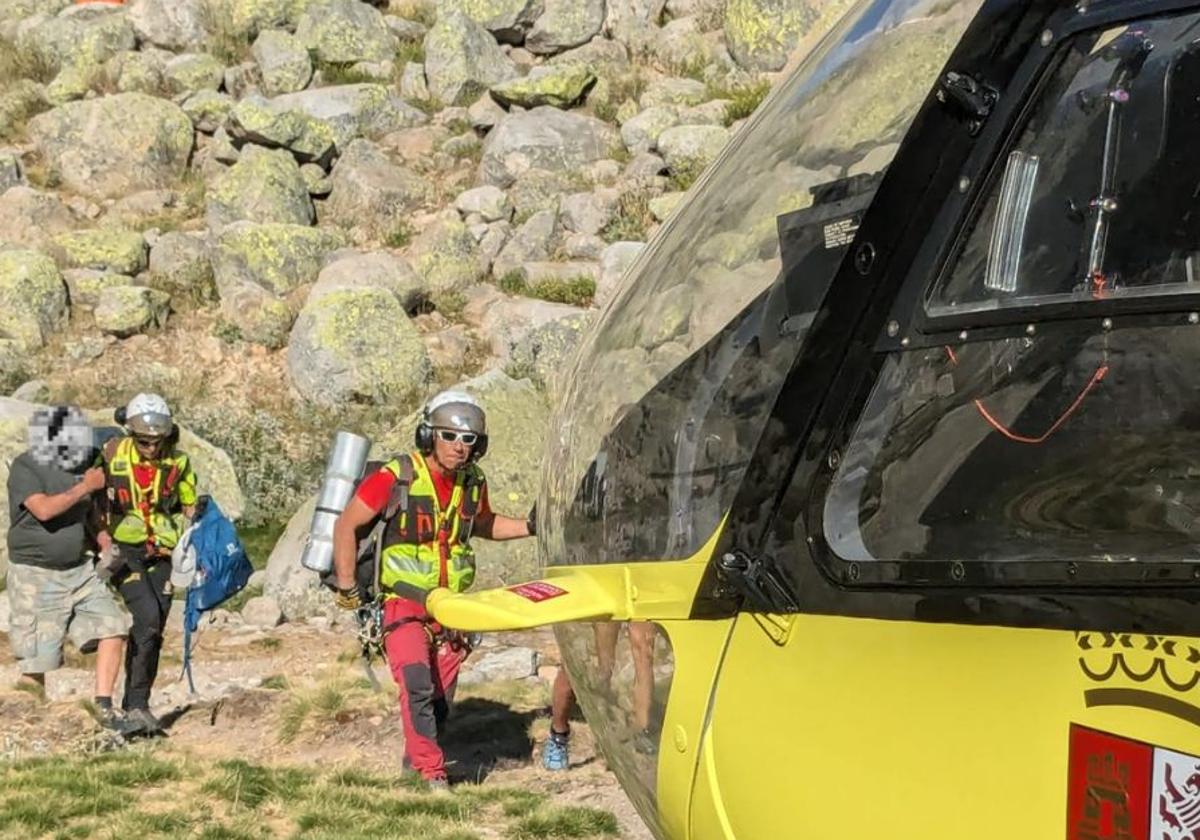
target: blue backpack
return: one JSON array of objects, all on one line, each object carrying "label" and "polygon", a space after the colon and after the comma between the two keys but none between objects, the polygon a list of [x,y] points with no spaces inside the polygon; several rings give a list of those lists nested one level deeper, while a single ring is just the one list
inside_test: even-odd
[{"label": "blue backpack", "polygon": [[233,524],[221,511],[215,500],[209,498],[197,518],[189,543],[196,551],[196,577],[186,596],[184,619],[183,670],[188,678],[189,691],[195,692],[191,669],[190,652],[191,634],[198,628],[201,614],[219,606],[244,588],[253,572],[253,568]]}]

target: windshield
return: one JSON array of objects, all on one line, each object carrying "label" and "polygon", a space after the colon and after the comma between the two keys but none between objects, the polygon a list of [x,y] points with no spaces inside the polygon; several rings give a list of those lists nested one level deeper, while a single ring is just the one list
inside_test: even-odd
[{"label": "windshield", "polygon": [[774,93],[697,186],[690,199],[627,274],[621,290],[576,353],[548,443],[539,507],[541,556],[548,565],[677,559],[690,556],[713,535],[738,487],[786,373],[802,344],[877,184],[979,3],[923,0],[860,2],[816,52]]},{"label": "windshield", "polygon": [[1021,307],[1200,291],[1200,213],[1196,201],[1200,162],[1192,146],[1200,116],[1200,16],[1194,13],[1149,19],[1081,35],[1063,50],[1057,69],[1048,80],[1023,131],[995,177],[987,201],[951,273],[932,295],[929,310],[935,316]]}]

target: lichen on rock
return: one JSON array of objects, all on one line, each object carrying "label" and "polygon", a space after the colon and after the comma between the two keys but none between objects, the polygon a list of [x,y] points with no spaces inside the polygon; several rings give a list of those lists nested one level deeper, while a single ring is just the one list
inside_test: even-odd
[{"label": "lichen on rock", "polygon": [[237,221],[268,222],[307,225],[314,221],[315,215],[308,188],[292,155],[283,150],[270,150],[248,144],[242,151],[238,161],[216,180],[207,193],[207,219],[210,229],[218,233],[226,226]]},{"label": "lichen on rock", "polygon": [[317,404],[336,405],[349,401],[395,404],[411,404],[419,398],[431,373],[429,359],[419,335],[396,297],[385,289],[368,287],[350,288],[343,287],[311,297],[298,316],[288,343],[288,369],[292,383],[303,397]]},{"label": "lichen on rock", "polygon": [[0,338],[12,340],[25,351],[40,349],[51,334],[65,326],[68,314],[66,286],[58,268],[50,257],[35,251],[23,250],[0,251]]},{"label": "lichen on rock", "polygon": [[143,235],[135,231],[103,229],[74,231],[56,236],[50,249],[62,268],[87,268],[103,270],[126,275],[135,275],[147,268],[148,248]]}]

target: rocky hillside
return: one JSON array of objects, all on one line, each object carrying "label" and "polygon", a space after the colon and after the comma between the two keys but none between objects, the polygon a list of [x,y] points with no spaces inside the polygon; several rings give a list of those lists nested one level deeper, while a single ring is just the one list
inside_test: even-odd
[{"label": "rocky hillside", "polygon": [[[555,372],[645,243],[766,94],[776,73],[827,29],[848,0],[391,0],[134,0],[128,3],[0,0],[0,388],[28,400],[73,400],[89,406],[120,404],[137,390],[156,389],[172,400],[186,425],[230,454],[245,496],[247,524],[286,521],[313,490],[331,430],[341,424],[383,440],[381,448],[404,447],[412,426],[401,423],[434,389],[465,381],[486,399],[498,431],[488,461],[498,508],[524,514],[532,498]],[[496,552],[497,577],[530,571],[530,550]]]}]

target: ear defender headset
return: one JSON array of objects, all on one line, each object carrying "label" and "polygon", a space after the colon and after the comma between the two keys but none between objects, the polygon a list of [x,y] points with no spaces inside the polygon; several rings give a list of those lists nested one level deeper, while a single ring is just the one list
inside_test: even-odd
[{"label": "ear defender headset", "polygon": [[[430,403],[426,403],[422,410],[422,418],[415,429],[414,442],[417,449],[424,457],[433,454],[435,443],[435,431],[431,421],[431,412]],[[486,454],[488,447],[488,435],[477,433],[477,439],[471,450],[467,463],[474,463],[480,459]]]}]

